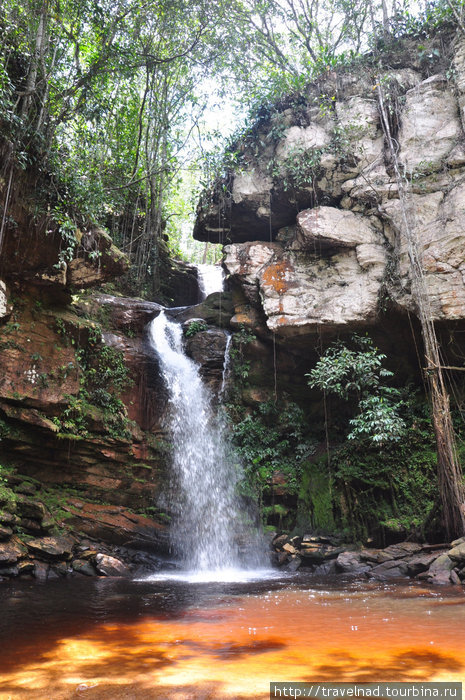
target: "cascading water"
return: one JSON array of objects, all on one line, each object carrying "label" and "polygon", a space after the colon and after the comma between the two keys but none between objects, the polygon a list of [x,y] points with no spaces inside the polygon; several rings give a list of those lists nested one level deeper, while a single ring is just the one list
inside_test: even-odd
[{"label": "cascading water", "polygon": [[199,283],[202,299],[204,299],[210,294],[221,291],[223,290],[224,276],[221,266],[215,265],[199,264],[197,266]]},{"label": "cascading water", "polygon": [[[163,311],[150,326],[150,335],[153,346],[158,355],[162,374],[169,394],[169,408],[165,421],[172,443],[172,468],[174,479],[172,489],[176,495],[176,501],[173,505],[174,519],[171,528],[172,547],[186,568],[192,571],[216,571],[241,568],[240,546],[245,527],[236,494],[236,487],[240,474],[238,465],[228,444],[220,418],[214,413],[210,394],[200,377],[198,365],[184,354],[181,325],[167,319]],[[254,561],[254,566],[264,561]]]}]

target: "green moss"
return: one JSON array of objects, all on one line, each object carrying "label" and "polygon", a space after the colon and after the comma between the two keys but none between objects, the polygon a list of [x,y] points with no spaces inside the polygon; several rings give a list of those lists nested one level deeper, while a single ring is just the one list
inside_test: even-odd
[{"label": "green moss", "polygon": [[297,529],[303,531],[307,530],[329,532],[335,530],[335,522],[333,514],[332,483],[327,471],[326,455],[318,460],[306,463],[303,471],[298,495],[297,518]]}]

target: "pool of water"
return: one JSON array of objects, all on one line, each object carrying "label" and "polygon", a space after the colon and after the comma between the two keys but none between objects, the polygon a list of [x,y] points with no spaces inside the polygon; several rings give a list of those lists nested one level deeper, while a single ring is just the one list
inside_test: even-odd
[{"label": "pool of water", "polygon": [[416,583],[396,584],[318,581],[301,573],[290,576],[239,581],[209,581],[162,578],[133,581],[121,579],[70,579],[41,585],[34,582],[0,584],[0,699],[57,700],[64,698],[171,698],[176,699],[269,698],[269,681],[364,681],[465,680],[465,592],[459,588],[429,588]]}]

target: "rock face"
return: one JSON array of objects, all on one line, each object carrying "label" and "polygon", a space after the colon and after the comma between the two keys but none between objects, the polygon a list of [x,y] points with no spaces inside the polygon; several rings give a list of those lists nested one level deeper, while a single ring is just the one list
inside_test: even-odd
[{"label": "rock face", "polygon": [[[318,328],[332,331],[376,324],[387,300],[400,313],[417,311],[412,288],[404,216],[382,126],[381,112],[387,109],[392,116],[391,130],[398,146],[398,157],[409,187],[407,216],[417,238],[420,258],[423,265],[433,319],[440,321],[455,321],[465,319],[465,185],[465,143],[463,129],[465,102],[465,40],[455,37],[453,57],[454,77],[446,78],[439,63],[435,74],[425,74],[423,65],[414,57],[408,65],[380,76],[378,68],[357,75],[343,74],[324,78],[309,87],[305,103],[295,107],[277,108],[270,118],[254,125],[255,144],[242,146],[240,170],[234,172],[200,204],[195,234],[198,239],[226,241],[224,264],[232,285],[237,317],[244,321],[244,306],[250,307],[245,316],[259,329],[256,313],[268,330],[284,338],[314,334]],[[230,189],[228,198],[221,196],[225,186]],[[330,95],[332,109],[324,107]]]}]

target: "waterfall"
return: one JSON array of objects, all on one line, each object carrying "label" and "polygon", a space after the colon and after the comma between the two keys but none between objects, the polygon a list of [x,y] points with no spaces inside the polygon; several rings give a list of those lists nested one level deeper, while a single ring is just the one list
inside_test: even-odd
[{"label": "waterfall", "polygon": [[223,369],[222,374],[222,380],[220,388],[218,395],[220,400],[222,400],[225,394],[226,388],[226,384],[229,377],[230,369],[230,363],[231,355],[230,350],[232,339],[232,334],[227,335],[224,357]]},{"label": "waterfall", "polygon": [[215,265],[199,264],[197,266],[199,283],[202,299],[204,299],[209,295],[215,292],[220,292],[223,290],[224,278],[223,270],[220,265]]},{"label": "waterfall", "polygon": [[176,501],[173,505],[174,519],[171,528],[172,547],[186,568],[192,571],[217,571],[240,567],[240,541],[245,527],[236,492],[240,469],[226,438],[226,433],[221,420],[214,412],[209,389],[202,383],[198,365],[184,354],[182,330],[179,324],[166,318],[162,311],[150,326],[151,341],[159,359],[164,382],[168,390],[169,404],[164,423],[172,443],[172,462],[173,480],[172,489],[176,496]]}]

